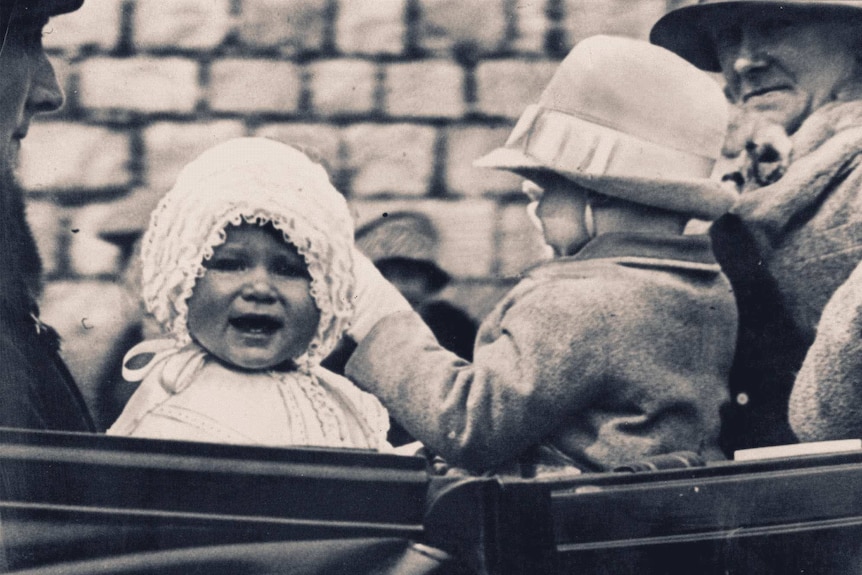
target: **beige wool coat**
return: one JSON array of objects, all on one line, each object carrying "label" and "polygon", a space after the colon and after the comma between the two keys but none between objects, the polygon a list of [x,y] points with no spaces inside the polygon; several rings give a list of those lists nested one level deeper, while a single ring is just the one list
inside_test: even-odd
[{"label": "beige wool coat", "polygon": [[800,441],[818,441],[862,438],[862,265],[859,265],[843,285],[837,290],[824,309],[815,341],[809,350],[794,385],[789,402],[789,422]]},{"label": "beige wool coat", "polygon": [[737,331],[736,310],[728,282],[713,259],[707,237],[606,234],[592,241],[576,256],[545,263],[532,269],[481,324],[471,364],[442,349],[416,313],[404,312],[382,319],[360,344],[347,366],[347,376],[381,399],[392,415],[414,436],[452,464],[476,472],[493,470],[540,450],[582,470],[604,470],[651,455],[681,450],[699,451],[708,458],[718,457],[719,409],[728,400],[727,381]]}]

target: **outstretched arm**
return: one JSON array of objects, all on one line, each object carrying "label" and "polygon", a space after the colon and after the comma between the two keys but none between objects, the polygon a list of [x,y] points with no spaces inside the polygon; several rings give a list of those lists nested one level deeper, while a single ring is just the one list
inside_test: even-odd
[{"label": "outstretched arm", "polygon": [[357,384],[379,397],[393,416],[414,436],[455,465],[479,472],[516,457],[546,436],[575,411],[589,402],[588,395],[596,390],[595,382],[602,372],[605,353],[597,348],[604,326],[602,306],[585,294],[573,311],[573,286],[563,283],[537,290],[525,290],[495,317],[485,321],[476,342],[473,364],[442,348],[417,313],[402,312],[383,318],[360,344],[347,366],[347,373]]}]

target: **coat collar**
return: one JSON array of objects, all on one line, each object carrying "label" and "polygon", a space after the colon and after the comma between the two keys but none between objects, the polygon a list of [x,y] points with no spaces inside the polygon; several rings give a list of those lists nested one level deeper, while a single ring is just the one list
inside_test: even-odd
[{"label": "coat collar", "polygon": [[565,267],[574,262],[581,262],[604,259],[611,259],[620,264],[681,269],[718,273],[720,269],[713,255],[709,237],[705,235],[676,235],[629,233],[609,233],[600,235],[588,243],[575,255],[556,259],[536,266],[530,271],[530,275],[541,269],[552,273]]},{"label": "coat collar", "polygon": [[580,260],[606,258],[637,257],[678,260],[694,263],[712,264],[716,263],[711,251],[710,239],[705,235],[667,235],[635,233],[610,233],[600,235],[591,241],[575,255],[571,259]]},{"label": "coat collar", "polygon": [[778,242],[782,241],[789,230],[799,226],[799,216],[813,213],[819,205],[851,171],[858,169],[862,147],[862,100],[825,106],[810,116],[793,138],[792,160],[785,174],[776,183],[744,192],[729,212],[738,215],[751,229],[761,249],[771,249]]},{"label": "coat collar", "polygon": [[808,155],[837,134],[845,130],[862,127],[862,99],[845,102],[833,102],[822,107],[811,114],[802,124],[797,132],[791,136],[793,147],[790,159],[791,163],[804,156]]}]

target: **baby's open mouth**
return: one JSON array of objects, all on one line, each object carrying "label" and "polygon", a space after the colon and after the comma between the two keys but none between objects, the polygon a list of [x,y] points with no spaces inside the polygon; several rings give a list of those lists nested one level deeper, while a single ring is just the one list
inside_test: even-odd
[{"label": "baby's open mouth", "polygon": [[231,326],[240,331],[252,334],[268,334],[274,332],[283,326],[283,322],[276,318],[270,316],[258,315],[244,315],[229,319],[229,322]]}]

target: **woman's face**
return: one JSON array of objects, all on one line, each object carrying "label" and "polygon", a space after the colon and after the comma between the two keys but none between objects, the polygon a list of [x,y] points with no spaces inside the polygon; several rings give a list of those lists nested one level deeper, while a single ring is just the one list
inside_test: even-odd
[{"label": "woman's face", "polygon": [[212,258],[206,262],[206,273],[198,280],[188,301],[188,327],[192,336],[199,344],[224,362],[246,369],[267,369],[276,367],[304,353],[316,332],[320,319],[320,313],[310,293],[310,278],[305,261],[295,248],[283,240],[281,233],[270,226],[244,225],[228,228],[226,241],[215,249]]},{"label": "woman's face", "polygon": [[736,20],[717,26],[713,32],[713,38],[726,84],[726,93],[735,103],[766,116],[767,120],[781,125],[791,135],[811,113],[835,98],[837,94],[857,82],[861,26],[856,20],[792,17],[784,15],[765,14],[755,11],[744,11]]},{"label": "woman's face", "polygon": [[2,46],[0,50],[0,70],[4,71],[0,77],[0,169],[12,171],[16,166],[22,139],[26,137],[32,118],[36,113],[56,111],[63,103],[63,95],[42,44],[42,30],[47,20],[26,18],[21,10],[15,11],[8,29],[3,31]]}]

